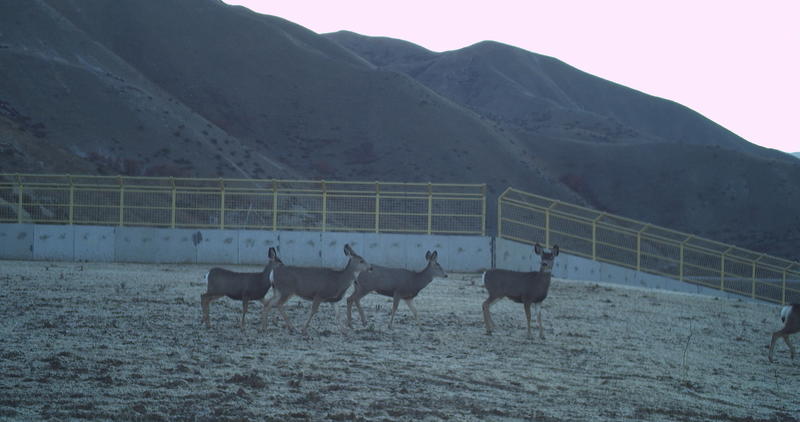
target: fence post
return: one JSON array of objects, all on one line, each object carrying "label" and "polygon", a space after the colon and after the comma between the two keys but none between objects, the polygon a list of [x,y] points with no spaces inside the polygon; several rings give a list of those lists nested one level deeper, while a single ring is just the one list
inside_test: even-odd
[{"label": "fence post", "polygon": [[721,258],[720,281],[720,290],[724,292],[725,290],[725,282],[726,260],[725,262],[726,254],[731,250],[730,246],[728,249],[723,252],[722,251]]},{"label": "fence post", "polygon": [[685,245],[695,236],[689,235],[684,241],[680,243],[679,269],[679,276],[680,276],[679,280],[684,282],[685,260]]},{"label": "fence post", "polygon": [[22,223],[23,207],[23,185],[21,177],[18,173],[17,175],[18,191],[18,200],[17,221],[20,225]]},{"label": "fence post", "polygon": [[428,235],[432,234],[432,184],[430,181],[428,184],[428,208],[427,229],[427,233]]},{"label": "fence post", "polygon": [[121,176],[117,178],[120,186],[119,209],[119,223],[118,221],[119,226],[124,226],[124,205],[125,207],[124,198],[124,184]]},{"label": "fence post", "polygon": [[759,261],[763,258],[764,254],[762,254],[752,262],[752,277],[751,284],[752,282],[751,291],[751,296],[754,300],[755,299],[756,293],[756,266]]},{"label": "fence post", "polygon": [[548,248],[552,246],[550,242],[550,234],[551,230],[550,225],[550,211],[556,204],[556,202],[553,202],[550,206],[545,209],[545,244]]},{"label": "fence post", "polygon": [[781,293],[782,293],[781,300],[781,305],[786,304],[786,285],[787,273],[787,269],[784,269],[783,272],[782,288]]},{"label": "fence post", "polygon": [[605,214],[601,214],[593,220],[592,223],[592,260],[597,260],[597,223]]},{"label": "fence post", "polygon": [[326,232],[327,209],[327,199],[326,184],[324,180],[321,180],[322,198],[322,232]]},{"label": "fence post", "polygon": [[220,186],[220,229],[224,229],[225,225],[225,188],[224,179],[220,178],[219,180]]},{"label": "fence post", "polygon": [[481,190],[482,194],[481,229],[481,235],[484,236],[486,235],[486,211],[487,207],[486,194],[487,194],[486,189],[486,184],[483,184]]},{"label": "fence post", "polygon": [[171,185],[171,222],[170,227],[174,229],[176,226],[176,197],[177,195],[175,182],[174,177],[170,177]]},{"label": "fence post", "polygon": [[275,179],[272,179],[273,197],[272,228],[273,232],[277,230],[277,205],[278,201],[277,188],[277,183]]},{"label": "fence post", "polygon": [[498,198],[497,205],[497,237],[500,238],[503,236],[502,225],[502,206],[504,197],[508,189],[502,193]]},{"label": "fence post", "polygon": [[70,184],[69,195],[69,225],[73,225],[74,219],[74,185],[73,180],[71,175],[67,174],[68,179]]},{"label": "fence post", "polygon": [[375,233],[379,233],[380,229],[380,183],[377,181],[375,181],[375,188],[376,192],[375,203],[375,208],[374,225]]}]

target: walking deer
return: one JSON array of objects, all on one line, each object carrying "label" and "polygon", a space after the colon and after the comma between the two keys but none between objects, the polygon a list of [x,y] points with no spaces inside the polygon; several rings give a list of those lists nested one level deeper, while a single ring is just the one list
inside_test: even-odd
[{"label": "walking deer", "polygon": [[273,282],[274,294],[263,309],[261,321],[262,329],[266,327],[267,315],[273,306],[277,308],[290,330],[294,329],[283,308],[284,304],[295,295],[312,302],[311,309],[307,320],[303,327],[302,332],[306,334],[309,323],[323,301],[332,303],[339,302],[361,272],[371,271],[372,267],[365,259],[355,253],[347,243],[344,247],[344,253],[349,259],[348,263],[344,269],[338,270],[323,268],[291,266],[282,266],[276,269]]},{"label": "walking deer", "polygon": [[203,322],[210,328],[209,308],[211,302],[224,296],[237,300],[242,301],[243,307],[240,328],[244,330],[245,318],[250,300],[260,300],[262,304],[266,304],[265,296],[272,284],[274,270],[283,264],[277,255],[275,248],[268,248],[268,262],[263,271],[256,273],[242,273],[216,267],[211,269],[206,276],[207,282],[207,291],[201,295],[201,305],[203,313]]},{"label": "walking deer", "polygon": [[559,248],[556,244],[548,253],[538,242],[534,247],[534,252],[542,257],[539,271],[527,272],[521,272],[499,269],[488,270],[483,275],[483,281],[489,295],[482,305],[487,334],[491,336],[494,325],[490,313],[490,306],[500,299],[507,297],[513,301],[524,305],[527,322],[527,337],[532,338],[531,325],[531,313],[530,306],[534,303],[541,340],[545,338],[541,319],[541,304],[547,296],[551,280],[551,274],[555,257],[559,255]]},{"label": "walking deer", "polygon": [[791,358],[794,359],[795,355],[795,351],[793,346],[789,340],[789,336],[798,332],[800,332],[800,304],[794,303],[790,305],[783,307],[781,311],[781,320],[784,324],[784,327],[780,330],[773,333],[769,350],[769,361],[773,363],[773,350],[776,343],[779,338],[782,338],[789,348]]},{"label": "walking deer", "polygon": [[347,300],[347,320],[348,326],[352,327],[352,305],[356,304],[363,326],[367,325],[366,317],[360,303],[361,298],[373,291],[381,295],[393,297],[393,305],[388,328],[392,327],[393,319],[400,300],[404,300],[416,320],[418,315],[412,301],[418,294],[423,289],[436,277],[446,278],[447,274],[437,262],[438,251],[431,252],[429,250],[426,254],[427,265],[421,272],[415,272],[410,270],[373,266],[373,271],[361,273],[355,283],[355,289],[353,293]]}]

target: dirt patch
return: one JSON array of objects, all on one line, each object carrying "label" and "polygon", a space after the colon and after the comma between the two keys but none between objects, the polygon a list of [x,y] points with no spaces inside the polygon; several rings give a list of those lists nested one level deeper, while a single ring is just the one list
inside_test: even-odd
[{"label": "dirt patch", "polygon": [[[345,304],[324,305],[311,324],[309,337],[288,332],[273,313],[266,331],[258,331],[259,303],[252,304],[244,333],[238,329],[241,304],[225,298],[211,304],[212,329],[202,327],[199,300],[208,266],[186,265],[85,264],[0,261],[0,418],[27,420],[99,419],[156,421],[327,420],[484,420],[797,421],[800,414],[800,361],[791,361],[784,343],[777,344],[775,365],[765,357],[771,332],[779,328],[779,306],[556,279],[544,306],[545,340],[526,338],[523,307],[506,300],[491,307],[497,329],[493,336],[485,336],[480,304],[486,296],[478,274],[453,274],[447,279],[434,281],[415,301],[421,317],[417,323],[402,304],[392,330],[387,329],[390,300],[373,294],[361,300],[370,323],[364,328],[355,316],[355,330],[344,329]],[[296,326],[306,319],[309,303],[294,299],[286,307]]]}]

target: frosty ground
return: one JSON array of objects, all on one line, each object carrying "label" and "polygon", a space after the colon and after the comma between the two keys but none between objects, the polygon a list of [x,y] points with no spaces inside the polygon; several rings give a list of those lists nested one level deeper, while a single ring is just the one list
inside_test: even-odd
[{"label": "frosty ground", "polygon": [[[258,330],[259,302],[251,305],[245,332],[238,329],[241,304],[225,298],[211,304],[212,329],[202,326],[199,300],[208,266],[0,261],[0,420],[138,420],[142,421],[339,420],[526,420],[549,421],[595,420],[683,421],[797,421],[800,414],[800,360],[790,361],[787,346],[779,342],[774,365],[766,360],[770,333],[780,328],[779,306],[775,305],[637,289],[556,278],[543,308],[546,340],[526,338],[523,307],[505,299],[491,308],[497,328],[493,336],[486,336],[480,306],[486,295],[479,274],[454,274],[434,281],[415,301],[420,317],[416,322],[402,303],[392,330],[386,329],[391,301],[373,294],[362,299],[370,324],[363,328],[354,311],[354,330],[344,329],[345,304],[322,305],[306,336],[289,332],[271,316],[266,332]],[[294,298],[288,305],[289,315],[297,326],[305,320],[310,304]],[[239,271],[258,271],[258,266],[226,266]]]}]

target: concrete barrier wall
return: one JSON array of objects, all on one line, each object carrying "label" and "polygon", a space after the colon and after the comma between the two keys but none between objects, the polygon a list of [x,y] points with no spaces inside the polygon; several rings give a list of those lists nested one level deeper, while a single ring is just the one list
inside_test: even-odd
[{"label": "concrete barrier wall", "polygon": [[[36,225],[30,224],[0,224],[0,259],[64,261],[81,261],[169,263],[244,264],[256,265],[266,263],[267,249],[275,246],[281,259],[288,265],[318,266],[340,268],[348,262],[342,248],[348,243],[355,251],[373,264],[419,270],[425,266],[426,251],[438,251],[440,264],[449,272],[476,272],[492,267],[492,238],[477,236],[409,235],[399,234],[230,230],[204,230],[133,227]],[[722,297],[743,298],[741,296],[562,253],[555,261],[554,276],[560,278],[600,282],[691,293],[698,293]],[[503,239],[495,239],[495,267],[520,271],[538,269],[540,260],[533,252],[532,246]]]},{"label": "concrete barrier wall", "polygon": [[34,240],[34,224],[0,224],[0,259],[33,260]]},{"label": "concrete barrier wall", "polygon": [[491,238],[476,236],[408,235],[397,234],[273,231],[241,230],[203,230],[138,227],[82,226],[17,224],[0,224],[0,259],[63,261],[137,262],[152,263],[261,264],[265,262],[269,247],[276,247],[281,258],[288,265],[343,267],[348,261],[343,251],[344,245],[349,243],[356,252],[373,264],[419,270],[425,266],[425,252],[438,250],[440,264],[449,272],[472,272],[491,267]]}]

